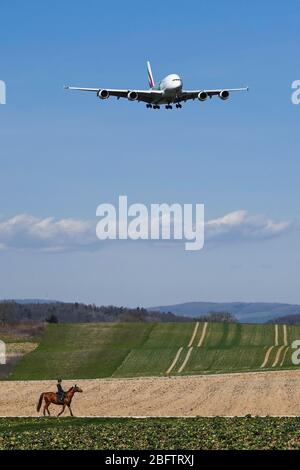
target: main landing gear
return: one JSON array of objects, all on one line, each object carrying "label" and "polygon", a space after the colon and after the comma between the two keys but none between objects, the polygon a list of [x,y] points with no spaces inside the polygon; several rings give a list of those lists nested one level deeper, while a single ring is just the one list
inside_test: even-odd
[{"label": "main landing gear", "polygon": [[[183,106],[179,103],[176,103],[176,107],[177,109],[181,109],[182,107]],[[172,105],[169,104],[165,106],[165,109],[171,109],[173,108]]]},{"label": "main landing gear", "polygon": [[154,109],[160,109],[160,106],[158,105],[153,105],[148,103],[147,105],[146,103],[146,108],[151,109],[151,108]]},{"label": "main landing gear", "polygon": [[[147,103],[146,106],[147,109],[160,109],[160,105],[153,105],[149,103]],[[169,104],[168,103],[165,107],[165,109],[173,109],[173,106]],[[182,107],[183,106],[179,103],[176,103],[176,107],[177,109],[181,109]]]}]

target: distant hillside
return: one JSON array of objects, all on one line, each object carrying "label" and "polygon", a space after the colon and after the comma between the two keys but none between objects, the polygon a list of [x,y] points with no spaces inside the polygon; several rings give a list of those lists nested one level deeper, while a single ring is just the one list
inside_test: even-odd
[{"label": "distant hillside", "polygon": [[86,323],[109,322],[187,322],[191,319],[173,314],[168,314],[157,312],[150,312],[143,308],[130,309],[125,307],[105,306],[88,305],[79,303],[65,303],[61,302],[45,303],[37,302],[31,303],[25,302],[21,303],[12,301],[2,301],[0,304],[0,324],[24,322],[41,322],[48,321],[52,323]]},{"label": "distant hillside", "polygon": [[300,313],[298,314],[285,316],[270,320],[269,323],[283,324],[298,325],[300,324]]},{"label": "distant hillside", "polygon": [[153,307],[149,308],[149,311],[164,312],[170,312],[177,315],[197,318],[207,314],[210,312],[230,312],[239,321],[245,323],[264,323],[277,318],[300,314],[300,305],[295,305],[279,303],[263,303],[255,302],[251,303],[241,302],[227,302],[223,303],[213,302],[190,302],[181,304]]},{"label": "distant hillside", "polygon": [[3,299],[5,300],[0,300],[0,304],[2,302],[14,302],[20,304],[46,304],[57,303],[59,302],[54,300],[40,299]]},{"label": "distant hillside", "polygon": [[[88,305],[76,302],[70,303],[37,299],[11,301],[0,301],[0,324],[4,319],[9,322],[32,321],[44,321],[52,317],[61,323],[110,322],[122,321],[177,322],[200,318],[204,321],[237,321],[243,323],[265,323],[275,321],[289,323],[300,322],[300,305],[273,303],[254,303],[232,302],[227,303],[207,302],[193,302],[167,306],[148,308],[128,308],[124,307]],[[231,318],[226,318],[226,312],[231,314]]]}]

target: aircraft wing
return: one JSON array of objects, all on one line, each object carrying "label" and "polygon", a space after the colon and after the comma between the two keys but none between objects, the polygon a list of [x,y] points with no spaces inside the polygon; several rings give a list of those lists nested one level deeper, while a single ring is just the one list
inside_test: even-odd
[{"label": "aircraft wing", "polygon": [[[111,96],[119,98],[118,99],[122,98],[126,98],[133,101],[142,101],[148,103],[154,103],[160,100],[163,94],[162,91],[156,90],[133,90],[123,89],[91,88],[86,88],[67,86],[66,89],[90,92],[95,92],[98,96],[102,91],[108,94],[104,99]],[[128,96],[129,92],[137,95],[131,95],[135,98],[129,98]]]},{"label": "aircraft wing", "polygon": [[208,95],[206,96],[211,98],[211,97],[220,95],[220,93],[225,92],[231,93],[232,92],[243,91],[247,91],[249,90],[248,86],[243,88],[231,88],[233,89],[228,88],[207,90],[204,89],[200,90],[191,90],[187,91],[183,90],[179,96],[180,100],[181,101],[185,101],[198,98],[200,92],[201,93]]}]

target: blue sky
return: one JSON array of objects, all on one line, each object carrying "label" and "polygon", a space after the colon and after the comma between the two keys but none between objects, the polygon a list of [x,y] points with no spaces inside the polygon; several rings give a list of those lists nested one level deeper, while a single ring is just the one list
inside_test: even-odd
[{"label": "blue sky", "polygon": [[[288,8],[279,3],[234,1],[222,2],[191,1],[186,3],[162,2],[158,6],[131,1],[105,4],[92,0],[86,5],[74,1],[28,2],[3,0],[1,4],[0,53],[1,61],[0,78],[7,83],[7,105],[0,108],[0,246],[9,221],[23,214],[23,219],[0,254],[0,297],[9,298],[39,297],[131,306],[165,304],[194,300],[231,300],[300,302],[298,285],[299,271],[299,119],[300,107],[291,104],[291,83],[300,77],[298,54],[299,34],[299,3],[291,0]],[[234,211],[244,210],[250,217],[260,215],[264,221],[287,222],[287,228],[274,236],[248,236],[249,223],[212,243],[208,242],[200,253],[187,253],[181,245],[163,245],[109,242],[98,249],[88,250],[76,246],[58,253],[44,253],[30,236],[31,221],[52,217],[56,220],[71,219],[96,222],[95,209],[102,202],[116,203],[120,194],[128,194],[129,201],[149,204],[157,202],[205,203],[206,221],[221,218]],[[180,73],[187,89],[250,86],[249,94],[236,94],[227,102],[215,99],[205,103],[189,103],[181,110],[153,112],[141,104],[111,99],[101,103],[93,94],[70,93],[64,90],[63,85],[147,88],[146,60],[151,59],[154,78],[159,79],[171,72]]]}]

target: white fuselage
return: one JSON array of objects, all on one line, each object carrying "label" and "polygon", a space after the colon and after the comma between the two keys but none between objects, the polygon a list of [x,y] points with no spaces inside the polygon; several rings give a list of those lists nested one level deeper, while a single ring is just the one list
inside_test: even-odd
[{"label": "white fuselage", "polygon": [[171,103],[175,101],[176,101],[176,97],[178,96],[182,89],[183,84],[182,80],[179,75],[175,74],[171,74],[162,79],[157,88],[163,92],[163,96],[159,101],[159,103]]}]

